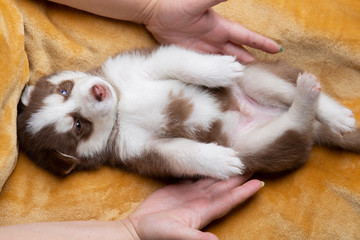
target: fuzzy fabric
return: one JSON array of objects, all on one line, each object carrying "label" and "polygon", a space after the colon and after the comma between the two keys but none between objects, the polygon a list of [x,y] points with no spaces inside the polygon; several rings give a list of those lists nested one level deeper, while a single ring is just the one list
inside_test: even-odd
[{"label": "fuzzy fabric", "polygon": [[[96,171],[76,173],[62,179],[55,177],[36,166],[17,149],[16,132],[16,110],[21,91],[26,83],[33,84],[42,76],[60,70],[87,70],[101,63],[109,56],[128,49],[154,46],[156,43],[142,25],[108,19],[44,1],[20,0],[0,0],[0,119],[1,123],[0,136],[0,225],[46,221],[97,220],[112,220],[124,218],[149,194],[166,183],[120,170],[106,167]],[[349,152],[315,147],[308,162],[298,170],[277,176],[256,175],[267,184],[255,196],[223,218],[210,225],[206,230],[216,234],[222,239],[360,239],[360,156]],[[275,55],[270,55],[254,50],[249,50],[260,59],[285,59],[300,67],[313,73],[320,79],[323,90],[353,110],[359,121],[360,106],[360,2],[356,0],[305,0],[301,1],[283,0],[233,0],[218,5],[215,10],[223,15],[273,39],[283,46],[285,52]]]}]

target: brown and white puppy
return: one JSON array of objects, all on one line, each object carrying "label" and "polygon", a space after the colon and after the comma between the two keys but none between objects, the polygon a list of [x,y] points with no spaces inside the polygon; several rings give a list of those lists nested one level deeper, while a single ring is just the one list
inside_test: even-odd
[{"label": "brown and white puppy", "polygon": [[105,164],[124,167],[146,175],[161,176],[204,176],[223,178],[251,171],[261,171],[272,172],[288,170],[299,166],[306,161],[314,143],[331,145],[360,152],[360,138],[352,112],[321,93],[320,85],[314,76],[282,63],[242,65],[231,56],[201,54],[173,46],[163,46],[148,54],[135,51],[121,54],[109,59],[99,68],[90,72],[65,71],[40,79],[35,86],[28,86],[22,95],[18,119],[18,136],[21,149],[40,166],[60,175],[65,175],[74,170],[95,169]]}]

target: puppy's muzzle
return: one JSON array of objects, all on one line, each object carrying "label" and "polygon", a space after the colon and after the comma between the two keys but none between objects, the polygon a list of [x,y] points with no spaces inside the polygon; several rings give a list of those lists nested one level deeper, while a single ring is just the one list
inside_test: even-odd
[{"label": "puppy's muzzle", "polygon": [[105,86],[101,84],[96,84],[91,88],[91,92],[93,96],[94,96],[96,100],[100,102],[104,100],[106,97],[106,96],[108,93],[106,86]]}]

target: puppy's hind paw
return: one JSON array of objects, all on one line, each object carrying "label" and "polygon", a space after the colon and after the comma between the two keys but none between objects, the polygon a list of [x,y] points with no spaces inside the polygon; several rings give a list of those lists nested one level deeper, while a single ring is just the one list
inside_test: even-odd
[{"label": "puppy's hind paw", "polygon": [[321,95],[318,108],[317,119],[319,121],[324,125],[326,125],[333,133],[341,136],[347,133],[354,131],[356,127],[356,121],[353,112],[349,109],[347,107],[343,106],[337,102],[325,95]]},{"label": "puppy's hind paw", "polygon": [[322,121],[329,127],[332,132],[338,135],[343,135],[350,132],[354,131],[356,127],[356,121],[353,114],[351,110],[347,109],[348,108],[339,105],[339,106],[334,107],[331,111],[331,116],[328,116],[326,120]]},{"label": "puppy's hind paw", "polygon": [[319,82],[315,76],[309,73],[305,72],[301,74],[299,74],[297,81],[297,85],[298,89],[302,92],[303,95],[307,95],[313,97],[311,98],[315,98],[318,97],[321,91],[321,87]]}]

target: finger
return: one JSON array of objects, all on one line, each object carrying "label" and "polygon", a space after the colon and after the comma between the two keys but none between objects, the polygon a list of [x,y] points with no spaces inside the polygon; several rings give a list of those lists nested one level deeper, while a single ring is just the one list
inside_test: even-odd
[{"label": "finger", "polygon": [[177,44],[179,45],[196,51],[201,53],[210,54],[222,54],[223,48],[219,46],[216,44],[206,41],[201,41],[198,39],[194,39],[194,41],[186,44],[181,44],[183,43]]},{"label": "finger", "polygon": [[249,175],[241,175],[233,177],[232,177],[229,179],[220,181],[215,183],[210,186],[208,190],[209,192],[214,198],[218,196],[218,195],[222,195],[224,193],[230,192],[233,188],[237,187],[242,184],[244,183],[250,178],[251,174],[247,174]]},{"label": "finger", "polygon": [[256,61],[255,57],[253,56],[246,50],[241,46],[239,45],[235,45],[229,42],[224,47],[222,53],[223,54],[229,55],[236,56],[237,60],[243,63],[248,63]]},{"label": "finger", "polygon": [[190,191],[192,190],[197,191],[200,189],[205,189],[212,185],[216,182],[220,180],[212,178],[203,178],[196,181],[189,180],[179,181],[179,182],[166,186],[169,188],[177,188],[186,189],[186,191]]},{"label": "finger", "polygon": [[229,192],[220,196],[209,203],[209,205],[205,207],[207,208],[200,212],[204,213],[203,214],[202,218],[204,226],[213,220],[223,216],[235,207],[246,200],[257,192],[263,185],[262,181],[256,180],[250,180],[242,185],[233,189]]},{"label": "finger", "polygon": [[207,187],[214,185],[212,184],[216,183],[220,181],[218,179],[210,178],[203,178],[205,179],[201,179],[196,182],[195,183],[196,188],[199,189],[204,189],[209,188]]},{"label": "finger", "polygon": [[219,3],[227,1],[228,0],[196,0],[198,1],[189,0],[187,5],[189,6],[189,9],[187,9],[191,14],[196,15],[200,15],[204,13],[206,11]]},{"label": "finger", "polygon": [[235,44],[238,45],[245,45],[253,48],[262,50],[269,53],[277,53],[281,50],[279,45],[274,41],[268,38],[250,30],[238,23],[237,22],[225,21],[226,26],[222,26],[228,29],[229,35],[229,40]]}]

